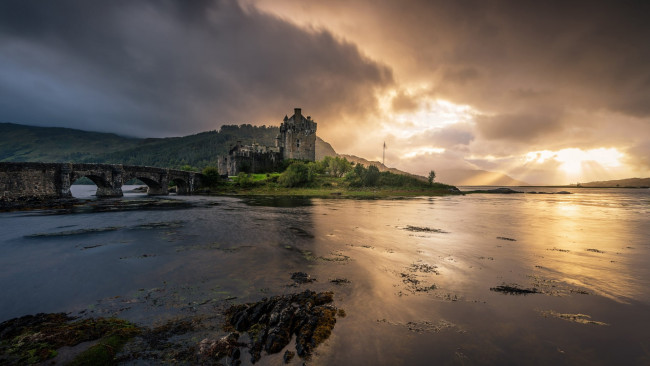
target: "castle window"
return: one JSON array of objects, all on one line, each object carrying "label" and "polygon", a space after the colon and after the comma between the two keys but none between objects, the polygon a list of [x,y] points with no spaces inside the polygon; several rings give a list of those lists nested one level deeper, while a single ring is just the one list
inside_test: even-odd
[{"label": "castle window", "polygon": [[300,141],[298,138],[297,141],[296,146],[299,147],[300,147]]}]

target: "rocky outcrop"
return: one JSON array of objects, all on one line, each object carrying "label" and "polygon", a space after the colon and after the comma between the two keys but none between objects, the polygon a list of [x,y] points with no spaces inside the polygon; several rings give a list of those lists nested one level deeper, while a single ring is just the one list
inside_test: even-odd
[{"label": "rocky outcrop", "polygon": [[277,296],[254,303],[243,304],[231,307],[227,313],[227,323],[235,331],[248,333],[250,341],[249,350],[253,364],[259,360],[263,351],[269,354],[281,352],[290,342],[292,337],[296,337],[296,352],[299,357],[308,359],[315,348],[329,337],[336,322],[336,314],[344,314],[335,307],[329,304],[333,301],[333,294],[329,292],[317,293],[313,291],[307,290],[301,293]]}]

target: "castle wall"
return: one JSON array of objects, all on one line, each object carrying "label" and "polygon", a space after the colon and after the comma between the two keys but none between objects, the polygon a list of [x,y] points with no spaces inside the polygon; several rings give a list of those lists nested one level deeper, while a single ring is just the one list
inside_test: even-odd
[{"label": "castle wall", "polygon": [[263,173],[276,171],[279,167],[283,159],[281,154],[277,152],[236,151],[226,156],[219,157],[218,164],[219,174],[231,176],[235,176],[242,171],[247,171],[251,173]]},{"label": "castle wall", "polygon": [[295,130],[289,129],[284,136],[284,144],[283,157],[286,159],[297,159],[302,160],[315,161],[315,154],[316,134],[310,130]]}]

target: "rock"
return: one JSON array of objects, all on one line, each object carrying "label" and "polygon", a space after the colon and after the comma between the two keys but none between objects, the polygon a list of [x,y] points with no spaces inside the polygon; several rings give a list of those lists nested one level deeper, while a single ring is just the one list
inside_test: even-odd
[{"label": "rock", "polygon": [[512,189],[503,187],[494,189],[486,190],[477,190],[466,192],[469,193],[482,193],[501,194],[502,194],[525,193],[521,191],[516,191]]},{"label": "rock", "polygon": [[512,190],[514,189],[506,188],[498,188],[496,189],[488,190],[489,193],[495,193],[506,194],[517,193],[521,193],[523,192]]},{"label": "rock", "polygon": [[292,360],[296,353],[288,350],[284,353],[283,357],[284,363],[287,364]]},{"label": "rock", "polygon": [[148,189],[149,188],[145,185],[146,186],[140,186],[135,188],[131,190],[131,192],[136,193],[147,193]]},{"label": "rock", "polygon": [[338,285],[348,284],[351,282],[348,279],[344,278],[338,278],[330,280],[330,282],[335,284]]},{"label": "rock", "polygon": [[329,292],[318,293],[308,290],[301,293],[277,296],[254,303],[233,306],[226,311],[226,322],[240,331],[247,332],[250,340],[249,349],[252,363],[260,361],[262,350],[269,354],[278,353],[290,343],[292,336],[296,334],[296,351],[299,356],[306,359],[310,357],[312,350],[329,337],[336,322],[337,308],[328,304],[333,301],[333,294]]},{"label": "rock", "polygon": [[295,272],[291,274],[291,279],[298,284],[302,284],[309,283],[316,281],[316,280],[310,277],[311,276],[304,272]]},{"label": "rock", "polygon": [[199,355],[204,357],[211,358],[218,360],[224,357],[228,357],[232,360],[236,360],[239,359],[241,353],[238,347],[245,345],[246,344],[238,342],[239,334],[235,332],[233,332],[217,340],[203,339],[199,344]]}]

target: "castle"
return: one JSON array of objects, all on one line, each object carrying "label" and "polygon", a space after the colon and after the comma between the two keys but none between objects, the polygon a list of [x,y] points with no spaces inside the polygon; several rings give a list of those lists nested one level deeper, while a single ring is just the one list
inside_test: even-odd
[{"label": "castle", "polygon": [[292,117],[285,116],[280,126],[280,133],[276,138],[275,146],[271,147],[257,144],[249,145],[243,145],[239,142],[229,150],[228,155],[218,157],[218,170],[221,175],[235,176],[242,171],[257,173],[273,171],[286,159],[291,159],[315,161],[315,155],[317,123],[308,116],[303,116],[300,108],[295,108]]}]

